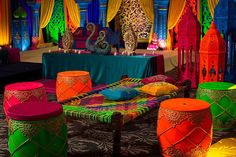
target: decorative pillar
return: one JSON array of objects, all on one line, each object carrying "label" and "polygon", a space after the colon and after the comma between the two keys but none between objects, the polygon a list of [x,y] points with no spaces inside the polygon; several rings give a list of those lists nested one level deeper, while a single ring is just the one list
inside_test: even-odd
[{"label": "decorative pillar", "polygon": [[225,81],[230,82],[236,83],[236,56],[235,52],[236,38],[235,40],[236,34],[236,5],[234,1],[232,0],[220,0],[218,4],[215,9],[214,14],[214,20],[216,25],[218,29],[221,33],[223,35],[224,39],[227,44],[227,51],[226,66],[225,77]]},{"label": "decorative pillar", "polygon": [[39,24],[40,20],[39,22],[40,12],[40,2],[35,2],[37,3],[32,2],[28,2],[28,4],[31,8],[32,12],[32,42],[31,40],[32,44],[32,49],[36,49],[38,44],[39,30]]},{"label": "decorative pillar", "polygon": [[100,2],[99,6],[100,8],[100,12],[99,23],[102,27],[106,27],[106,20],[107,10],[107,6],[108,0],[102,0],[98,1]]},{"label": "decorative pillar", "polygon": [[[157,25],[156,32],[157,30],[159,40],[166,40],[167,38],[167,16],[168,10],[169,0],[155,0],[154,3],[155,15],[157,18],[157,23],[154,22],[155,25]],[[155,31],[155,28],[154,29]]]},{"label": "decorative pillar", "polygon": [[86,27],[86,25],[88,22],[88,16],[87,18],[88,10],[88,4],[92,1],[90,0],[76,0],[79,5],[80,11],[80,18],[81,22],[80,23],[80,27]]}]

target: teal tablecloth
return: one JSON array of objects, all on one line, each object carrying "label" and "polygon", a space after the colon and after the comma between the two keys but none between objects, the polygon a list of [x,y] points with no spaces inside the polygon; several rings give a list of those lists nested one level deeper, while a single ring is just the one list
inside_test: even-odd
[{"label": "teal tablecloth", "polygon": [[92,81],[97,84],[109,84],[120,80],[122,75],[127,75],[132,78],[142,78],[154,75],[156,74],[156,63],[155,56],[112,56],[110,55],[106,56],[102,55],[86,54],[79,54],[57,53],[44,53],[42,57],[43,69],[43,74],[44,78],[49,79],[56,79],[57,73],[62,71],[73,70],[78,70],[89,71]]}]

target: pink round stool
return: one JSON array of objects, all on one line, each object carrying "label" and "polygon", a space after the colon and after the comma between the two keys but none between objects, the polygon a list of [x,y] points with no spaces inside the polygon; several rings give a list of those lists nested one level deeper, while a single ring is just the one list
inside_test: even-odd
[{"label": "pink round stool", "polygon": [[13,106],[13,105],[25,102],[35,102],[33,101],[45,102],[47,101],[46,92],[43,84],[42,83],[34,82],[20,82],[18,83],[10,84],[6,86],[5,85],[4,98],[4,110],[6,117],[7,121],[8,119],[8,114],[7,112],[9,107]]}]

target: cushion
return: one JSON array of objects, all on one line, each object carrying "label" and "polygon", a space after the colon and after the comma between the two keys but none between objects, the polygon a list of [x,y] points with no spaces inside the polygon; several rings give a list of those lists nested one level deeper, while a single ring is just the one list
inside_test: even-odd
[{"label": "cushion", "polygon": [[132,88],[122,87],[118,87],[114,88],[106,89],[100,92],[100,94],[103,94],[106,99],[111,100],[129,100],[137,96],[138,95],[138,91]]},{"label": "cushion", "polygon": [[145,84],[151,83],[154,82],[167,82],[172,84],[176,84],[176,80],[173,79],[173,78],[163,75],[153,75],[155,76],[148,77],[141,80],[142,83]]},{"label": "cushion", "polygon": [[176,86],[166,82],[153,82],[155,83],[151,83],[147,84],[140,88],[141,91],[148,94],[155,96],[158,96],[168,94],[177,90],[178,88]]},{"label": "cushion", "polygon": [[230,87],[229,90],[231,90],[236,89],[236,85],[234,85]]}]

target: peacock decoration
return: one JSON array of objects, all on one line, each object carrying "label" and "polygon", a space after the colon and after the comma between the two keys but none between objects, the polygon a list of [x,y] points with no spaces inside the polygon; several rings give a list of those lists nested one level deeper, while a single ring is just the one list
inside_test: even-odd
[{"label": "peacock decoration", "polygon": [[62,45],[65,50],[68,51],[72,48],[73,42],[73,40],[74,42],[72,33],[68,27],[65,31],[65,32],[62,38]]},{"label": "peacock decoration", "polygon": [[105,40],[106,35],[105,31],[101,31],[100,30],[99,35],[95,43],[93,45],[93,42],[92,37],[94,36],[96,28],[95,24],[91,23],[88,23],[86,27],[88,31],[92,32],[91,33],[87,39],[86,42],[86,48],[90,51],[95,54],[100,54],[105,55],[110,54],[111,50],[111,48],[110,44],[106,41]]},{"label": "peacock decoration", "polygon": [[134,54],[137,47],[138,42],[137,41],[137,37],[131,25],[131,24],[127,25],[123,25],[122,29],[124,33],[123,37],[125,44],[125,52],[122,52],[128,55],[132,55]]}]

